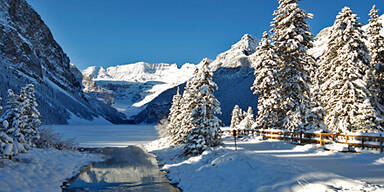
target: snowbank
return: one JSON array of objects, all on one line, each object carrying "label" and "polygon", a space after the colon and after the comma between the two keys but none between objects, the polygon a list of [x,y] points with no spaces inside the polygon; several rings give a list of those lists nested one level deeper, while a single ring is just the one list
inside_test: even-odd
[{"label": "snowbank", "polygon": [[53,149],[33,149],[27,153],[18,155],[15,159],[15,161],[5,160],[0,164],[0,191],[5,192],[23,191],[24,192],[35,192],[46,191],[48,192],[61,191],[60,187],[63,182],[78,173],[81,167],[93,162],[102,160],[102,156],[98,155],[76,152],[78,151],[61,151]]},{"label": "snowbank", "polygon": [[146,145],[147,150],[151,151],[157,155],[159,162],[163,169],[168,172],[168,176],[171,182],[175,183],[186,192],[191,191],[359,191],[363,190],[372,191],[384,191],[384,173],[377,170],[384,170],[382,156],[375,154],[350,154],[325,151],[317,145],[311,145],[297,146],[279,141],[262,141],[255,139],[247,140],[238,142],[238,150],[234,151],[234,144],[228,136],[224,146],[205,152],[199,156],[187,158],[179,155],[182,154],[183,146],[173,147],[166,147],[161,139]]}]

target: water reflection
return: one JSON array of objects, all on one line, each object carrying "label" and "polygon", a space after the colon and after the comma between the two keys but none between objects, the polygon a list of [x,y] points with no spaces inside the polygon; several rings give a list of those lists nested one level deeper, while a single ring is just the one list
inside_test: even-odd
[{"label": "water reflection", "polygon": [[96,192],[103,191],[101,192],[120,191],[148,191],[161,192],[166,191],[175,192],[180,191],[169,184],[169,181],[164,174],[159,169],[155,157],[151,154],[147,153],[137,146],[130,146],[126,148],[109,148],[97,149],[102,153],[109,157],[106,161],[92,164],[84,171],[68,186],[62,191],[67,192]]}]

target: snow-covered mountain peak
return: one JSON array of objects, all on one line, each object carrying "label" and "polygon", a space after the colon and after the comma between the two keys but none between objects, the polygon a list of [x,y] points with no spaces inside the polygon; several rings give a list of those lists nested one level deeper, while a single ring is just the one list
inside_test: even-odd
[{"label": "snow-covered mountain peak", "polygon": [[97,77],[103,76],[104,79],[105,74],[106,76],[105,69],[103,67],[99,66],[92,66],[90,67],[89,67],[82,71],[83,74],[91,78],[92,79],[99,78]]},{"label": "snow-covered mountain peak", "polygon": [[86,68],[88,69],[83,70],[83,74],[90,77],[91,79],[96,80],[120,81],[135,82],[160,81],[170,82],[182,80],[190,78],[190,74],[196,69],[196,65],[187,63],[180,68],[175,64],[171,64],[163,63],[152,64],[144,62],[137,62],[137,63],[121,65],[105,68],[98,66],[93,66]]},{"label": "snow-covered mountain peak", "polygon": [[313,48],[309,49],[308,52],[311,55],[316,58],[320,57],[327,48],[329,40],[330,30],[331,32],[331,27],[327,27],[327,28],[322,29],[319,33],[314,39],[313,46]]},{"label": "snow-covered mountain peak", "polygon": [[249,34],[245,34],[241,39],[241,40],[233,45],[232,44],[232,49],[243,49],[251,53],[255,52],[256,51],[257,43],[258,43],[257,39],[253,36]]},{"label": "snow-covered mountain peak", "polygon": [[210,64],[210,68],[214,70],[218,69],[219,67],[230,68],[234,68],[239,67],[241,66],[246,67],[250,66],[250,63],[248,59],[248,56],[255,52],[258,42],[256,38],[249,34],[244,34],[240,41],[239,41],[230,47],[232,48],[218,55],[214,61]]}]

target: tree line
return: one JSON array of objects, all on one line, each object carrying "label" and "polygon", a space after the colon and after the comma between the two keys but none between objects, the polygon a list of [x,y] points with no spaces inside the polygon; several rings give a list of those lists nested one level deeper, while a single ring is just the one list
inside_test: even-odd
[{"label": "tree line", "polygon": [[282,129],[294,132],[301,131],[316,130],[334,132],[376,132],[383,131],[383,93],[382,74],[377,70],[384,62],[384,54],[383,50],[384,40],[380,33],[383,26],[379,21],[375,5],[369,13],[371,18],[366,33],[362,29],[362,24],[358,22],[358,17],[347,6],[341,10],[330,30],[328,47],[317,60],[308,54],[307,50],[313,47],[313,37],[305,20],[313,16],[298,8],[296,1],[280,1],[279,9],[274,13],[275,17],[270,31],[271,35],[265,32],[256,52],[255,61],[255,80],[252,88],[255,94],[259,94],[258,114],[254,128],[266,128]]}]

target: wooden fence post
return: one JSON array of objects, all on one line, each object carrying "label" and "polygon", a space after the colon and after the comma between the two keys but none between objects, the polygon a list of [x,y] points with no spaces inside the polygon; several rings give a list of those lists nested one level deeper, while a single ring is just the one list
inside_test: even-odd
[{"label": "wooden fence post", "polygon": [[322,133],[320,131],[320,145],[322,146],[323,145],[322,138]]},{"label": "wooden fence post", "polygon": [[299,135],[300,133],[300,136],[299,143],[302,144],[302,131],[300,131]]},{"label": "wooden fence post", "polygon": [[383,153],[383,138],[381,133],[380,136],[380,153]]},{"label": "wooden fence post", "polygon": [[365,139],[363,135],[361,138],[362,149],[364,150],[364,143]]}]

